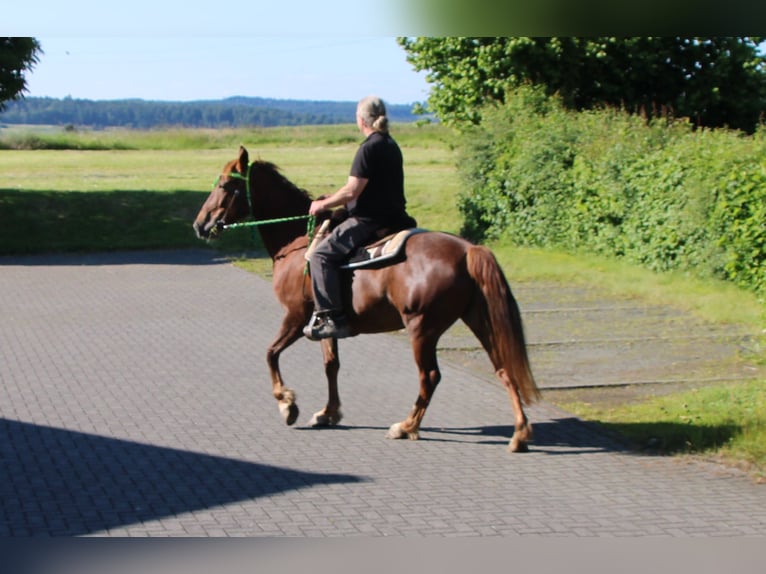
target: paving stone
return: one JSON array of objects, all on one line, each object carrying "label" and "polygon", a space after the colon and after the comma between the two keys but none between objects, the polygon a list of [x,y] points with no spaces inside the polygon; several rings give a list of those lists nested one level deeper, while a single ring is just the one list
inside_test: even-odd
[{"label": "paving stone", "polygon": [[[635,455],[610,436],[543,401],[527,410],[536,431],[531,453],[511,455],[506,452],[513,425],[506,393],[479,362],[467,368],[442,354],[443,378],[425,418],[420,441],[391,441],[383,438],[390,424],[405,417],[417,395],[416,373],[409,344],[401,335],[362,336],[340,342],[340,390],[345,417],[339,428],[320,430],[305,427],[312,413],[323,407],[327,396],[318,344],[301,340],[282,355],[282,371],[287,384],[296,390],[302,413],[293,429],[285,426],[272,399],[264,352],[277,331],[282,312],[267,281],[238,269],[208,250],[0,258],[0,536],[191,537],[508,536],[631,537],[762,536],[766,531],[766,486],[753,484],[743,473],[709,463]],[[578,364],[565,368],[561,352],[575,347],[585,366],[588,352],[601,354],[604,336],[582,339],[581,318],[588,308],[617,322],[622,313],[638,332],[624,327],[621,338],[634,337],[633,348],[663,344],[662,338],[640,337],[641,329],[673,335],[686,330],[685,317],[669,310],[616,305],[604,311],[591,291],[527,285],[517,289],[544,384],[555,386],[588,379],[589,373]],[[463,344],[456,330],[444,344]],[[683,354],[697,343],[688,341],[676,354]],[[740,333],[727,333],[724,341],[738,340]],[[552,329],[559,312],[561,332]],[[623,353],[628,363],[639,353]]]}]

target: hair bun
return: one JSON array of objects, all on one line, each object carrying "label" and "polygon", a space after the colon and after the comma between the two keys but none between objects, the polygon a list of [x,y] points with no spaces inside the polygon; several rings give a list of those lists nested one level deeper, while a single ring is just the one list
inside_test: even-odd
[{"label": "hair bun", "polygon": [[384,103],[379,97],[370,95],[359,101],[357,108],[357,114],[361,117],[364,124],[377,131],[386,132],[388,129],[388,119],[386,113],[386,108]]}]

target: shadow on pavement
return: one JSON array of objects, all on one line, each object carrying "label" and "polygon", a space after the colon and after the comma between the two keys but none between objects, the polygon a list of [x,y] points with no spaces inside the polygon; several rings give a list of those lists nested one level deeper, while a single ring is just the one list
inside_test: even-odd
[{"label": "shadow on pavement", "polygon": [[[551,454],[591,454],[595,452],[629,452],[629,448],[616,433],[610,432],[595,424],[573,417],[569,417],[542,422],[533,422],[534,439],[530,443],[530,451]],[[465,427],[445,427],[421,426],[419,441],[426,442],[457,443],[471,443],[479,445],[507,445],[514,431],[513,425],[488,425]],[[342,424],[331,427],[297,427],[295,431],[316,432],[327,432],[371,430],[379,431],[383,435],[388,431],[388,427],[363,425],[348,426]]]},{"label": "shadow on pavement", "polygon": [[321,484],[361,482],[367,479],[356,475],[315,473],[151,445],[0,418],[0,537],[17,536],[77,536],[261,497]]},{"label": "shadow on pavement", "polygon": [[[616,438],[600,430],[594,425],[573,417],[533,423],[534,438],[530,443],[530,452],[543,452],[547,454],[590,454],[594,452],[622,452],[627,450],[626,446]],[[464,442],[457,438],[440,438],[444,435],[459,437],[465,437],[472,442],[495,445],[508,443],[514,431],[512,424],[457,428],[447,428],[423,427],[421,438],[425,440]]]},{"label": "shadow on pavement", "polygon": [[92,266],[115,265],[213,265],[230,264],[230,260],[222,253],[211,249],[198,248],[194,249],[152,250],[153,249],[141,250],[88,253],[56,253],[33,255],[0,255],[0,267],[11,265],[30,267],[39,266]]}]

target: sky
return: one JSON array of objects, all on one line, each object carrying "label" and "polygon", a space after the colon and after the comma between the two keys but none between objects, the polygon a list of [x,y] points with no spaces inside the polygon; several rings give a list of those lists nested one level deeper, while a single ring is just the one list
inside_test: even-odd
[{"label": "sky", "polygon": [[374,93],[393,105],[425,101],[429,89],[424,73],[414,72],[395,36],[405,35],[406,26],[396,24],[398,0],[374,3],[363,0],[254,0],[216,3],[209,0],[133,0],[121,3],[68,0],[65,4],[52,0],[38,0],[31,11],[24,2],[8,2],[4,7],[0,31],[9,36],[35,36],[44,50],[33,70],[27,73],[27,96],[102,100],[132,98],[171,101],[185,101],[243,96],[303,100],[355,101]]},{"label": "sky", "polygon": [[[415,72],[395,40],[397,36],[438,35],[569,35],[589,30],[582,21],[589,22],[607,6],[625,6],[602,0],[437,0],[135,0],[108,3],[102,0],[5,0],[0,18],[0,31],[5,36],[33,36],[41,42],[44,51],[37,66],[27,75],[29,96],[67,97],[98,100],[132,98],[172,101],[184,101],[242,96],[305,100],[354,101],[373,93],[392,104],[408,104],[426,100],[430,88],[423,72]],[[607,21],[584,35],[594,35],[619,29],[618,23],[639,22],[620,35],[631,35],[643,30],[668,30],[629,14],[616,17],[613,9]],[[674,19],[663,12],[661,21],[672,28],[688,21],[689,12],[676,10]],[[658,13],[638,4],[636,10],[645,16]],[[583,3],[598,5],[601,11],[579,9]],[[750,11],[748,21],[759,22]],[[688,5],[700,0],[682,0]]]},{"label": "sky", "polygon": [[393,37],[326,37],[316,36],[163,38],[159,37],[60,37],[36,36],[44,50],[39,62],[27,76],[28,96],[61,98],[66,97],[100,100],[135,98],[152,100],[183,101],[244,96],[304,100],[355,101],[369,94],[376,94],[391,104],[407,104],[426,100],[428,87],[423,74],[417,73],[406,60],[406,54]]}]

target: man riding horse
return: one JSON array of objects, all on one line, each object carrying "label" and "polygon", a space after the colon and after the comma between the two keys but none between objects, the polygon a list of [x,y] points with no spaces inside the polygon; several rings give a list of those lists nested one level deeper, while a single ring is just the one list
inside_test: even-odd
[{"label": "man riding horse", "polygon": [[[285,385],[280,368],[280,354],[304,335],[320,341],[328,387],[327,405],[312,416],[308,426],[336,426],[343,419],[338,384],[338,337],[407,329],[412,347],[419,389],[415,402],[406,418],[389,426],[388,439],[417,439],[425,412],[441,379],[436,350],[440,338],[459,318],[475,334],[488,354],[498,379],[506,389],[514,412],[514,431],[509,443],[510,452],[525,452],[533,431],[523,408],[541,396],[529,363],[520,309],[499,263],[489,249],[452,234],[422,230],[401,242],[398,255],[372,265],[347,260],[355,248],[396,230],[416,225],[405,211],[401,151],[388,133],[385,108],[378,98],[364,98],[357,107],[357,124],[366,137],[355,157],[347,184],[330,196],[312,201],[310,195],[283,176],[275,165],[261,160],[250,162],[247,150],[240,145],[238,157],[226,163],[192,225],[200,239],[216,238],[221,231],[251,217],[258,227],[263,244],[273,261],[272,281],[275,294],[285,312],[278,332],[266,352],[273,394],[286,425],[293,425],[300,415],[294,390]],[[338,225],[311,256],[305,219],[341,204],[347,207],[352,217]],[[311,261],[312,285],[308,284],[305,269],[307,255]],[[328,219],[325,212],[317,220]]]},{"label": "man riding horse", "polygon": [[341,298],[340,265],[357,249],[388,233],[416,225],[415,220],[407,214],[404,187],[403,161],[401,150],[388,131],[388,120],[384,103],[377,96],[368,96],[358,103],[356,114],[357,127],[367,137],[356,152],[347,182],[332,195],[315,200],[310,204],[309,214],[316,215],[331,208],[346,206],[350,216],[335,228],[314,250],[309,259],[315,303],[315,310],[308,324],[303,330],[305,336],[313,340],[348,337],[352,334]]}]

